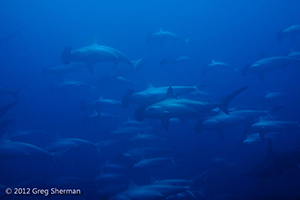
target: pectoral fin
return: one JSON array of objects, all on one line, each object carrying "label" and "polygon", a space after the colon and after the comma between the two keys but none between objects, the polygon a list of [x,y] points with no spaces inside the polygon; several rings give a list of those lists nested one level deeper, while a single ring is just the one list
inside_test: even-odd
[{"label": "pectoral fin", "polygon": [[95,110],[99,117],[100,115],[101,117],[101,110],[102,109],[98,108]]}]

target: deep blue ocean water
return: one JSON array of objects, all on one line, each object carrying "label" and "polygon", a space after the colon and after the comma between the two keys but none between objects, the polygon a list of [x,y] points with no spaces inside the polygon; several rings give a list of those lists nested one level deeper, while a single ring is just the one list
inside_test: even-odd
[{"label": "deep blue ocean water", "polygon": [[[45,199],[45,195],[34,195],[31,189],[81,189],[82,195],[49,195],[51,199],[109,199],[131,188],[154,184],[154,180],[175,179],[184,179],[193,180],[202,173],[201,187],[194,190],[195,197],[185,191],[149,198],[146,190],[143,197],[130,199],[237,199],[300,199],[299,157],[295,156],[293,166],[278,175],[257,178],[247,174],[267,157],[269,140],[246,144],[241,142],[247,137],[244,133],[245,122],[224,128],[224,139],[214,130],[204,130],[197,134],[194,127],[199,118],[186,118],[183,122],[171,121],[168,130],[164,129],[159,119],[144,119],[146,125],[132,135],[112,136],[113,132],[122,128],[122,124],[129,119],[134,120],[134,114],[139,105],[130,104],[128,108],[124,108],[120,105],[101,108],[101,114],[95,119],[87,118],[93,111],[81,111],[80,106],[81,102],[92,102],[100,97],[122,101],[124,94],[130,89],[138,92],[146,89],[149,82],[155,87],[206,85],[201,89],[205,94],[190,93],[179,97],[200,101],[216,102],[232,92],[244,86],[250,86],[233,99],[228,108],[235,110],[267,110],[281,105],[286,106],[274,114],[270,120],[296,122],[300,120],[299,64],[293,64],[266,73],[263,81],[256,72],[242,76],[241,72],[244,67],[261,59],[279,56],[284,57],[293,51],[300,51],[300,34],[294,37],[284,36],[280,43],[277,39],[278,32],[291,26],[300,24],[299,1],[293,0],[254,0],[204,1],[188,0],[144,1],[130,0],[126,1],[116,0],[109,1],[55,0],[50,1],[2,0],[0,4],[0,86],[10,90],[15,90],[27,84],[17,95],[0,94],[0,107],[16,101],[18,103],[2,115],[0,121],[11,119],[17,120],[1,128],[0,157],[0,182],[1,188],[0,199],[26,198]],[[140,69],[136,73],[125,63],[119,63],[115,66],[112,62],[96,63],[92,75],[83,62],[80,69],[64,74],[59,78],[52,74],[43,74],[43,69],[52,67],[62,64],[61,53],[66,46],[76,49],[91,45],[96,38],[99,45],[109,46],[123,53],[131,60],[143,58]],[[136,163],[149,158],[142,157],[129,162],[122,159],[127,151],[145,147],[167,148],[172,152],[167,157],[174,161],[140,169],[132,167]],[[296,125],[282,130],[271,139],[274,152],[297,152],[300,146],[300,128]],[[165,41],[162,46],[158,41],[145,42],[149,33],[159,32],[160,29],[174,33],[189,41]],[[78,138],[94,143],[86,146],[80,144],[61,146],[59,150],[49,150],[51,144],[69,138]],[[54,86],[64,81],[80,81],[94,88],[77,88],[57,91]],[[219,69],[203,72],[204,67],[213,60],[228,63],[232,69]],[[33,145],[37,148],[45,150],[45,156],[28,152],[23,147],[15,146],[17,142]],[[29,188],[32,195],[20,194],[5,194],[5,188]],[[156,139],[134,141],[135,135],[152,134]],[[126,168],[109,171],[104,168],[109,164],[119,164]],[[269,99],[264,96],[269,92],[277,92],[279,95]],[[115,77],[126,78],[132,82],[125,82]],[[284,156],[279,162],[290,162]],[[205,112],[205,118],[213,115]],[[107,118],[103,113],[114,115]],[[203,190],[203,196],[196,191]],[[250,123],[259,121],[258,117]],[[39,130],[29,133],[24,131]],[[23,135],[15,135],[23,131]],[[267,168],[267,172],[273,169]]]}]

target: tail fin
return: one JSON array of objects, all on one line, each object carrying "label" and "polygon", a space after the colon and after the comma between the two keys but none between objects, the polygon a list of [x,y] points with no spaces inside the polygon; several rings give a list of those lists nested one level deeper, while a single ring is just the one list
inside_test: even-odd
[{"label": "tail fin", "polygon": [[140,58],[139,60],[132,61],[132,66],[134,71],[136,72],[141,69],[142,65],[143,66],[141,62],[143,59],[144,58]]},{"label": "tail fin", "polygon": [[127,108],[129,106],[130,100],[134,91],[133,89],[129,89],[124,95],[122,101],[122,106],[123,108]]},{"label": "tail fin", "polygon": [[149,44],[150,44],[152,38],[152,34],[154,33],[150,32],[149,32],[146,37],[146,43]]},{"label": "tail fin", "polygon": [[232,99],[238,95],[240,93],[248,88],[248,86],[244,86],[246,87],[243,87],[235,91],[223,98],[221,102],[219,107],[224,113],[229,114],[229,112],[227,108],[228,104],[232,101]]},{"label": "tail fin", "polygon": [[136,121],[143,121],[144,119],[144,114],[146,106],[147,105],[143,105],[139,106],[136,110],[134,114]]},{"label": "tail fin", "polygon": [[277,33],[277,39],[279,43],[281,43],[283,38],[283,30],[279,30]]},{"label": "tail fin", "polygon": [[65,65],[70,63],[70,55],[72,48],[70,47],[65,47],[62,52],[61,55],[61,59],[63,64],[65,64]]},{"label": "tail fin", "polygon": [[202,89],[204,87],[206,87],[206,84],[198,84],[194,86],[196,92],[200,94],[203,93],[199,90]]},{"label": "tail fin", "polygon": [[246,76],[248,72],[250,65],[251,64],[246,64],[241,70],[241,74],[242,76]]}]

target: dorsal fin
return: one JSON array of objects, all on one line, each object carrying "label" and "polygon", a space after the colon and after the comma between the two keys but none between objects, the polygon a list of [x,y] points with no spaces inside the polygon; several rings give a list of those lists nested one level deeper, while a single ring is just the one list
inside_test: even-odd
[{"label": "dorsal fin", "polygon": [[103,99],[103,95],[102,94],[99,98],[99,100],[102,100]]},{"label": "dorsal fin", "polygon": [[291,53],[294,53],[295,52],[292,48],[291,51]]},{"label": "dorsal fin", "polygon": [[167,91],[166,98],[167,99],[172,99],[177,97],[174,95],[174,94],[172,86],[170,86]]},{"label": "dorsal fin", "polygon": [[217,63],[213,60],[212,58],[212,63]]},{"label": "dorsal fin", "polygon": [[163,32],[162,28],[159,28],[159,31],[162,32]]},{"label": "dorsal fin", "polygon": [[95,36],[94,38],[93,36],[92,41],[92,45],[98,45],[98,41]]},{"label": "dorsal fin", "polygon": [[151,89],[155,88],[149,81],[147,84],[147,89]]}]

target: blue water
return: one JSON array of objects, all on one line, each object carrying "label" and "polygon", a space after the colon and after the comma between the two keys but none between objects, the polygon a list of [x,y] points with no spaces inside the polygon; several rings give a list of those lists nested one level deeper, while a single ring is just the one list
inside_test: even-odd
[{"label": "blue water", "polygon": [[[85,119],[86,113],[80,110],[80,101],[91,102],[101,97],[121,101],[127,90],[132,89],[137,92],[146,89],[148,81],[156,87],[205,84],[203,90],[207,95],[187,94],[183,97],[193,100],[215,102],[232,92],[244,86],[250,86],[233,100],[228,107],[237,110],[249,109],[256,110],[265,110],[282,105],[286,106],[273,116],[275,120],[288,121],[300,121],[299,65],[293,65],[266,73],[263,81],[255,74],[241,75],[240,71],[245,65],[254,63],[260,59],[261,51],[266,57],[287,56],[292,50],[300,52],[300,36],[293,40],[289,37],[284,37],[281,43],[276,38],[278,31],[300,23],[299,2],[294,0],[214,1],[178,0],[126,1],[114,0],[110,1],[54,0],[50,1],[36,0],[29,1],[12,0],[0,2],[0,22],[1,26],[0,39],[0,86],[14,91],[33,77],[35,78],[19,92],[17,104],[5,113],[0,120],[18,119],[1,130],[2,139],[0,145],[10,137],[11,141],[34,145],[45,150],[59,138],[80,138],[95,144],[113,139],[118,141],[108,146],[100,146],[100,153],[95,146],[83,147],[75,147],[53,157],[53,159],[23,155],[16,158],[4,156],[10,154],[8,150],[2,151],[0,158],[0,182],[1,188],[0,199],[21,198],[45,199],[45,195],[5,194],[4,188],[31,188],[46,189],[54,188],[80,189],[82,193],[78,195],[51,195],[51,199],[107,199],[129,188],[133,181],[137,186],[153,184],[153,179],[159,180],[180,178],[190,180],[205,172],[203,180],[203,197],[195,192],[197,199],[300,199],[299,169],[290,170],[281,175],[262,179],[243,175],[263,161],[267,154],[268,141],[251,144],[240,144],[245,139],[243,123],[224,129],[224,140],[213,130],[204,130],[200,133],[195,133],[194,126],[198,119],[188,118],[184,123],[170,122],[169,130],[165,130],[158,119],[145,119],[148,128],[143,127],[144,131],[160,138],[159,142],[127,143],[129,138],[113,138],[110,134],[129,119],[134,120],[134,113],[138,105],[131,104],[128,108],[116,107],[103,108],[103,112],[115,117],[92,120]],[[43,68],[49,68],[61,64],[61,52],[67,46],[77,49],[91,44],[94,37],[100,45],[105,45],[116,49],[123,53],[131,60],[143,59],[143,65],[138,72],[121,73],[119,76],[133,81],[133,83],[103,80],[105,76],[115,73],[115,68],[128,68],[128,64],[107,62],[96,64],[92,75],[85,66],[76,71],[61,75],[61,80],[52,74],[42,75]],[[108,173],[102,169],[108,163],[116,163],[120,155],[132,149],[142,147],[162,147],[171,149],[174,163],[152,167],[141,170],[134,170],[131,164],[118,162],[127,167],[125,171],[116,171],[124,177],[100,181],[95,179],[99,174]],[[273,146],[275,152],[294,151],[300,147],[299,128],[295,127],[286,130],[274,137]],[[149,32],[157,32],[161,29],[175,33],[185,39],[189,39],[188,43],[168,41],[162,46],[157,41],[146,44],[146,37]],[[60,91],[52,91],[49,86],[59,84],[63,80],[83,82],[97,88]],[[224,69],[203,73],[203,67],[213,60],[224,62],[238,70]],[[3,94],[0,98],[0,105],[4,106],[15,101],[15,97]],[[38,133],[28,134],[24,136],[11,137],[20,130],[43,130]],[[264,99],[266,92],[282,92],[284,96],[271,99]],[[175,62],[179,56],[187,56],[189,60]],[[195,199],[188,195],[180,199]],[[159,63],[164,59],[168,59],[164,65]],[[165,196],[156,199],[171,199]]]}]

